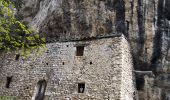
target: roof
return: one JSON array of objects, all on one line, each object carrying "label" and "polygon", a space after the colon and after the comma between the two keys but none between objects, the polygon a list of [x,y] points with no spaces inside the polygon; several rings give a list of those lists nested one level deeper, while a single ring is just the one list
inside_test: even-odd
[{"label": "roof", "polygon": [[70,42],[83,41],[88,41],[100,39],[107,38],[120,37],[123,35],[121,34],[110,34],[106,35],[102,35],[94,37],[87,37],[81,38],[67,39],[58,39],[60,40],[54,39],[48,40],[47,43],[60,42]]}]

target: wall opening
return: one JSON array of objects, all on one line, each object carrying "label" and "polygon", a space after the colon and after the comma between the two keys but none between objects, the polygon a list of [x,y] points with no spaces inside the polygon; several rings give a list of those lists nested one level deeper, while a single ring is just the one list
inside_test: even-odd
[{"label": "wall opening", "polygon": [[46,80],[42,80],[38,81],[35,91],[35,92],[34,96],[32,100],[44,100],[44,96],[47,84]]},{"label": "wall opening", "polygon": [[12,80],[12,76],[8,77],[7,76],[6,84],[6,88],[9,88],[10,86],[10,84]]},{"label": "wall opening", "polygon": [[17,54],[15,58],[15,60],[19,60],[20,54]]},{"label": "wall opening", "polygon": [[145,81],[144,78],[137,78],[136,81],[136,86],[137,90],[143,90]]},{"label": "wall opening", "polygon": [[78,83],[78,93],[84,93],[85,89],[85,83]]},{"label": "wall opening", "polygon": [[76,56],[83,56],[84,52],[84,46],[77,46],[76,49]]},{"label": "wall opening", "polygon": [[90,65],[94,64],[92,62],[92,61],[90,61]]}]

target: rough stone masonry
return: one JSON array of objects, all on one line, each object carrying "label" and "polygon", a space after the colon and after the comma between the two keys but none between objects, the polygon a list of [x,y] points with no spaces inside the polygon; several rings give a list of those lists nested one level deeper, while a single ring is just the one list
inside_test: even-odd
[{"label": "rough stone masonry", "polygon": [[129,44],[122,34],[121,35],[113,36],[96,38],[85,40],[68,41],[62,42],[47,43],[47,52],[40,56],[35,56],[35,54],[31,54],[29,58],[23,59],[23,57],[20,57],[13,54],[7,54],[1,57],[0,78],[0,95],[11,96],[16,97],[20,100],[41,100],[36,98],[41,98],[45,97],[44,100],[134,100],[135,93],[133,71],[133,67]]}]

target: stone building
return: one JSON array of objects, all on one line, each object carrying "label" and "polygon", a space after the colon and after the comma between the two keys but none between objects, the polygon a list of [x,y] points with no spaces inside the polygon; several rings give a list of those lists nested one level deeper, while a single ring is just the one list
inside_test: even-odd
[{"label": "stone building", "polygon": [[61,41],[51,43],[47,43],[47,52],[40,56],[35,56],[35,54],[31,54],[29,58],[24,59],[18,55],[8,54],[4,55],[1,59],[0,72],[0,96],[6,96],[15,97],[19,100],[44,100],[63,100],[134,100],[134,95],[135,91],[133,78],[133,67],[129,44],[123,35],[110,35],[112,36],[99,37],[79,40]]}]

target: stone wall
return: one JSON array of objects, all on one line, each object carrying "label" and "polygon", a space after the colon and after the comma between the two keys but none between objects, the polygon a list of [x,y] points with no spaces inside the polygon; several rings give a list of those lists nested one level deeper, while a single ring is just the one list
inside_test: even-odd
[{"label": "stone wall", "polygon": [[[45,93],[45,100],[121,100],[125,100],[125,95],[132,100],[133,87],[132,72],[132,67],[131,56],[129,50],[128,44],[124,37],[109,37],[111,38],[91,39],[93,40],[83,41],[62,42],[48,43],[47,46],[47,52],[40,56],[35,56],[34,52],[30,57],[25,59],[20,56],[19,60],[15,60],[15,55],[11,54],[7,54],[2,57],[0,71],[0,95],[15,96],[23,100],[33,100],[35,93],[37,85],[37,81],[45,79],[47,81],[47,85]],[[84,46],[84,52],[83,56],[76,56],[76,46]],[[84,93],[78,93],[78,83],[85,83],[85,89]],[[8,89],[5,87],[6,81],[8,76],[12,76],[12,80]]]},{"label": "stone wall", "polygon": [[[106,35],[112,33],[121,33],[125,34],[128,39],[131,46],[132,54],[134,59],[133,60],[135,70],[140,71],[153,71],[154,76],[155,74],[153,85],[148,84],[147,83],[145,87],[153,88],[151,90],[156,92],[146,94],[150,96],[145,97],[145,95],[139,95],[141,99],[139,100],[144,100],[153,99],[162,100],[170,98],[170,91],[167,85],[169,86],[170,72],[169,68],[170,64],[170,4],[170,0],[24,0],[26,2],[21,9],[19,9],[25,21],[28,21],[29,25],[38,28],[40,33],[46,33],[49,37],[46,39],[52,40],[76,38],[80,39],[86,37],[91,37],[101,35]],[[143,91],[137,91],[140,92],[144,92],[141,94],[145,94],[149,92]],[[137,76],[136,79],[139,77],[141,76]],[[149,81],[153,81],[152,79]],[[53,39],[51,38],[56,37]]]},{"label": "stone wall", "polygon": [[121,49],[122,47],[122,54],[121,52],[122,56],[122,75],[121,79],[122,77],[121,88],[121,100],[134,100],[135,96],[135,89],[134,85],[135,87],[134,82],[135,82],[134,78],[133,67],[132,57],[131,55],[129,43],[127,42],[125,38],[122,38],[121,47],[122,45]]}]

